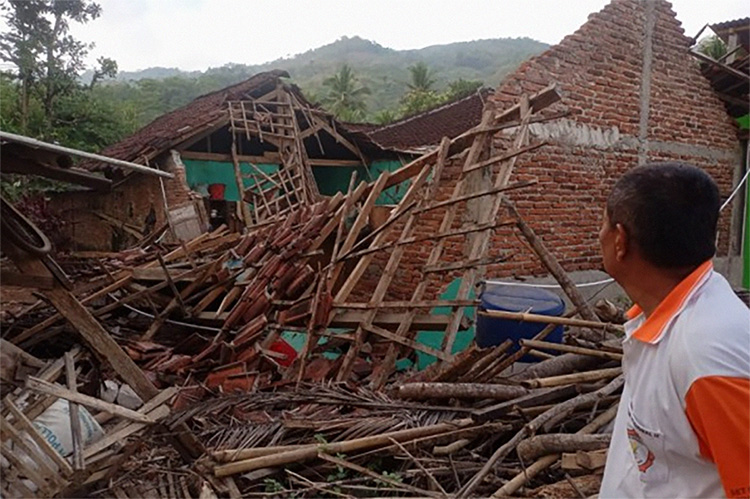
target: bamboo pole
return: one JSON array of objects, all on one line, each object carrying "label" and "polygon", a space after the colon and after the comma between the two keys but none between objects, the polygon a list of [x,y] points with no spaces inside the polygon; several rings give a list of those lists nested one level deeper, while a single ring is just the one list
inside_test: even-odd
[{"label": "bamboo pole", "polygon": [[516,320],[523,322],[535,322],[589,328],[595,328],[608,330],[618,332],[624,332],[622,326],[610,323],[597,322],[586,320],[527,313],[500,311],[498,310],[479,310],[477,314],[500,319]]},{"label": "bamboo pole", "polygon": [[[530,466],[526,467],[524,471],[518,474],[496,491],[492,497],[497,498],[502,497],[511,496],[528,481],[539,473],[553,464],[560,459],[560,454],[552,454],[540,458]],[[618,407],[618,403],[614,403],[609,409],[598,416],[590,423],[575,434],[584,435],[591,434],[611,421],[616,415]]]},{"label": "bamboo pole", "polygon": [[[221,477],[246,472],[258,469],[281,466],[306,461],[317,458],[320,452],[333,455],[337,453],[349,453],[391,444],[391,439],[398,441],[404,441],[451,431],[474,424],[471,419],[462,419],[451,422],[392,432],[340,442],[320,444],[270,455],[246,459],[214,467],[214,476]],[[243,458],[241,450],[237,454],[239,459]]]},{"label": "bamboo pole", "polygon": [[529,388],[544,388],[584,382],[594,381],[616,377],[623,372],[621,367],[596,370],[537,379],[533,379],[521,381],[522,386]]},{"label": "bamboo pole", "polygon": [[613,360],[622,360],[623,355],[617,353],[576,346],[542,341],[526,340],[520,340],[520,345],[532,348],[546,349],[592,356]]},{"label": "bamboo pole", "polygon": [[529,390],[524,387],[509,385],[474,383],[451,383],[429,382],[417,382],[413,383],[407,383],[399,386],[396,393],[399,398],[419,400],[438,398],[455,398],[464,399],[478,398],[498,400],[510,400],[528,394]]}]

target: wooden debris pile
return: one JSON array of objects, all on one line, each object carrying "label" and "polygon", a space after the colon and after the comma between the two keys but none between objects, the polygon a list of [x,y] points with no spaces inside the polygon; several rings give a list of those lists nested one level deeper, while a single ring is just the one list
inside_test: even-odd
[{"label": "wooden debris pile", "polygon": [[[222,227],[171,247],[152,238],[124,254],[96,255],[99,265],[76,260],[82,280],[70,283],[61,271],[52,274],[56,284],[41,293],[58,312],[32,306],[4,333],[26,366],[9,377],[16,398],[3,400],[3,428],[29,431],[36,404],[14,412],[24,392],[47,398],[47,403],[60,399],[79,405],[131,421],[107,430],[105,437],[64,457],[76,465],[45,470],[41,454],[32,463],[10,462],[18,471],[2,484],[9,496],[26,495],[30,478],[41,495],[54,495],[72,487],[91,495],[131,497],[378,495],[460,497],[515,494],[519,491],[562,481],[579,494],[597,480],[578,476],[600,473],[608,437],[595,434],[614,417],[621,380],[620,349],[607,340],[618,327],[602,322],[505,196],[509,190],[531,186],[533,182],[509,182],[517,156],[544,144],[528,144],[529,124],[556,117],[536,115],[560,97],[551,86],[498,115],[488,108],[479,126],[394,172],[384,172],[372,183],[351,181],[347,192],[328,198],[287,193],[287,203],[244,214],[248,228],[240,235]],[[505,225],[515,225],[570,298],[580,319],[478,311],[509,319],[551,324],[513,353],[510,342],[483,351],[475,347],[453,356],[457,333],[467,326],[464,310],[478,305],[469,295],[487,266],[508,257],[488,251],[493,231]],[[410,244],[429,246],[429,254],[409,300],[386,300]],[[58,359],[73,341],[83,339],[96,370],[68,371],[66,381],[55,385],[65,362]],[[146,404],[134,411],[102,400],[102,384],[115,379],[129,386]],[[380,225],[370,225],[376,201],[387,188],[408,180],[408,191]],[[427,300],[429,277],[448,273],[461,277],[457,297],[450,300]],[[417,351],[434,356],[439,362],[421,373],[396,373],[396,361]],[[450,160],[460,169],[450,198],[438,201],[438,187]],[[543,341],[555,324],[578,328],[565,346]],[[416,235],[422,217],[438,215],[442,221],[439,232],[426,238]],[[385,263],[373,287],[357,294],[376,255]],[[492,136],[500,130],[513,130],[507,150],[487,154]],[[4,247],[21,271],[40,272],[43,264]],[[440,331],[444,336],[439,348],[418,343],[417,331]],[[445,261],[446,243],[466,240],[461,261]],[[518,362],[527,353],[547,360],[518,373]],[[301,333],[304,344],[293,349],[283,334]],[[262,185],[277,195],[284,182],[282,176]],[[28,372],[28,366],[38,370],[58,366],[52,375]],[[3,448],[18,440],[3,429]],[[236,127],[250,126],[244,114],[236,114]],[[448,315],[429,315],[433,307],[448,307]],[[87,381],[94,386],[89,394],[75,394]],[[48,364],[26,353],[45,353]],[[104,275],[92,277],[91,268],[100,268]]]},{"label": "wooden debris pile", "polygon": [[[515,353],[508,353],[508,344],[485,350],[472,349],[458,356],[454,361],[420,374],[421,381],[403,382],[385,393],[350,384],[303,384],[205,400],[171,414],[163,423],[167,426],[188,423],[206,448],[206,455],[194,466],[195,476],[178,475],[179,463],[173,455],[175,479],[185,480],[184,487],[194,495],[207,486],[219,497],[302,497],[315,496],[498,497],[524,495],[531,497],[578,497],[580,492],[590,495],[597,492],[609,442],[608,426],[615,416],[622,380],[617,346],[584,346],[547,344],[538,338]],[[123,466],[138,479],[123,478],[112,485],[123,490],[166,489],[170,486],[161,471],[165,464],[135,457]],[[580,353],[560,353],[521,372],[492,374],[496,368],[538,347],[565,352],[567,347]],[[485,383],[470,382],[485,378]]]}]

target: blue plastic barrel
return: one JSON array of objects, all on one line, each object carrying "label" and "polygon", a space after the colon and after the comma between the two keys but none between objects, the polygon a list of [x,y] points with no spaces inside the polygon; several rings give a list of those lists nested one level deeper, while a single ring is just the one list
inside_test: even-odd
[{"label": "blue plastic barrel", "polygon": [[[560,316],[564,313],[565,305],[562,299],[557,295],[544,289],[509,285],[493,285],[487,287],[480,297],[480,308],[489,311],[494,310],[512,312],[523,312],[551,316]],[[547,326],[543,323],[525,322],[495,318],[479,315],[476,322],[476,342],[479,347],[484,348],[501,344],[507,339],[513,340],[514,344],[508,352],[515,352],[520,348],[519,340],[532,338]],[[546,337],[544,341],[561,343],[563,335],[563,326],[558,326]],[[539,358],[527,355],[520,359],[521,362],[538,362]]]}]

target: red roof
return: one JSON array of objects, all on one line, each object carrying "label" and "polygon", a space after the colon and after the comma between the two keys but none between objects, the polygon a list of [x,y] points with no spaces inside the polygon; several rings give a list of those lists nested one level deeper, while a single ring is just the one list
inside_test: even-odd
[{"label": "red roof", "polygon": [[[184,106],[159,117],[127,138],[102,150],[101,155],[142,164],[146,163],[170,148],[184,141],[199,132],[228,118],[226,102],[232,100],[240,100],[247,96],[258,97],[274,89],[280,77],[289,77],[288,72],[281,70],[274,70],[257,74],[247,80],[226,88],[201,96]],[[106,165],[92,161],[84,161],[79,166],[91,170],[100,169]]]},{"label": "red roof", "polygon": [[415,150],[429,146],[437,145],[443,137],[453,138],[479,124],[485,103],[492,90],[487,87],[469,96],[396,122],[378,129],[369,133],[370,138],[382,147],[404,150]]}]

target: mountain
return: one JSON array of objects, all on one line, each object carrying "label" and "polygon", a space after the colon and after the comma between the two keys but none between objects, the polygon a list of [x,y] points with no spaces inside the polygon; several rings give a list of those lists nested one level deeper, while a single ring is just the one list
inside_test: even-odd
[{"label": "mountain", "polygon": [[154,93],[153,88],[167,85],[179,89],[168,93],[168,104],[158,98],[152,100],[154,105],[143,118],[147,119],[186,103],[201,94],[222,88],[247,78],[256,73],[273,69],[283,69],[290,73],[292,82],[300,86],[310,101],[318,101],[323,91],[322,81],[337,71],[344,62],[350,65],[362,83],[372,90],[366,101],[370,117],[379,110],[395,109],[406,91],[409,78],[408,67],[422,61],[432,70],[438,92],[444,90],[450,82],[460,78],[481,81],[485,86],[496,87],[504,76],[511,72],[524,60],[545,50],[549,45],[527,38],[507,38],[480,40],[431,46],[416,50],[394,50],[356,36],[342,38],[330,44],[313,49],[289,58],[283,58],[259,65],[248,65],[233,63],[203,71],[185,72],[175,68],[150,68],[139,71],[119,73],[115,82],[109,85],[135,87]]}]

